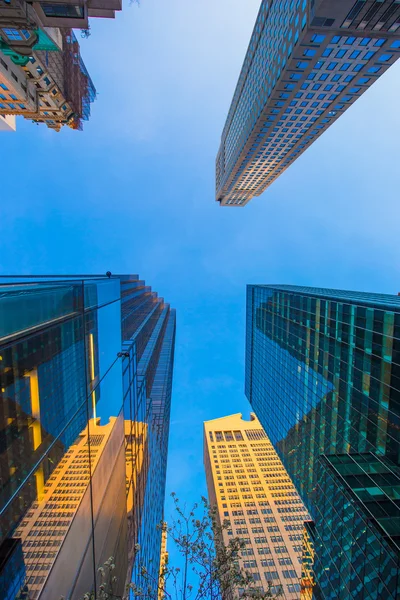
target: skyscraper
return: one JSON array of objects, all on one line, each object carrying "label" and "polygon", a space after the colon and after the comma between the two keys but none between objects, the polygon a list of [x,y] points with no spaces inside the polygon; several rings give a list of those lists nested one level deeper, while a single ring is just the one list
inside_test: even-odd
[{"label": "skyscraper", "polygon": [[216,505],[221,523],[225,519],[230,520],[230,527],[222,533],[227,546],[231,534],[247,541],[242,553],[241,565],[244,570],[251,572],[255,581],[255,587],[266,588],[269,581],[275,594],[282,590],[281,598],[291,600],[300,599],[300,586],[303,524],[308,515],[278,456],[256,416],[252,413],[250,421],[243,420],[241,413],[204,422],[204,460],[210,505]]},{"label": "skyscraper", "polygon": [[40,278],[20,278],[5,282],[0,287],[0,524],[0,596],[12,600],[21,593],[43,600],[61,596],[75,599],[96,586],[96,571],[111,555],[115,556],[120,587],[135,577],[135,543],[141,546],[140,561],[146,564],[154,582],[158,576],[162,533],[156,527],[163,517],[175,331],[175,312],[135,275],[111,276]]},{"label": "skyscraper", "polygon": [[315,598],[342,600],[350,598],[375,600],[398,598],[400,593],[400,471],[399,467],[400,451],[399,420],[400,416],[400,296],[292,286],[250,285],[247,290],[246,371],[246,394],[315,522],[307,527],[307,535],[314,548]]},{"label": "skyscraper", "polygon": [[337,2],[326,0],[294,0],[290,2],[271,2],[263,0],[261,5],[224,128],[216,161],[216,199],[223,206],[244,206],[252,198],[259,195],[318,137],[397,60],[400,54],[400,4],[395,0],[344,0]]}]

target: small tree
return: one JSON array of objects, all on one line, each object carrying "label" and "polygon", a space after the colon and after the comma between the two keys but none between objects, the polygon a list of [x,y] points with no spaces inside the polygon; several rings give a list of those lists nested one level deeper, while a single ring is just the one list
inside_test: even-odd
[{"label": "small tree", "polygon": [[99,570],[99,581],[97,598],[92,594],[86,594],[83,600],[126,600],[131,596],[146,600],[219,600],[232,600],[240,596],[243,600],[254,599],[263,600],[281,597],[282,589],[273,593],[269,581],[264,588],[257,586],[251,573],[241,568],[240,561],[246,542],[238,537],[233,537],[226,543],[224,533],[230,531],[230,523],[227,519],[220,523],[217,508],[209,505],[203,496],[200,505],[196,504],[188,511],[182,508],[178,499],[174,493],[172,494],[176,516],[169,527],[163,522],[158,527],[167,531],[169,544],[173,543],[182,558],[182,567],[175,567],[166,562],[158,579],[151,576],[146,566],[140,562],[140,546],[135,547],[135,561],[138,561],[141,581],[129,584],[124,596],[119,596],[114,593],[117,581],[113,573],[115,568],[113,556]]}]

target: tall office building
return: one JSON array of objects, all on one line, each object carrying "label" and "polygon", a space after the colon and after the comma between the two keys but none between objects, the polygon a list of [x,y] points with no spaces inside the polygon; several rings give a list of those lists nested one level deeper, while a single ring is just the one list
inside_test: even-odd
[{"label": "tall office building", "polygon": [[141,547],[139,561],[147,566],[153,581],[158,579],[162,531],[156,528],[163,515],[175,331],[175,312],[136,276],[108,276],[92,276],[56,278],[20,278],[2,283],[0,290],[0,597],[9,600],[20,597],[44,600],[55,596],[76,599],[97,586],[97,570],[111,555],[115,556],[119,587],[139,577],[135,551],[136,543]]},{"label": "tall office building", "polygon": [[270,581],[272,593],[282,592],[281,598],[291,600],[300,599],[300,589],[303,525],[308,515],[283,465],[256,416],[252,413],[250,421],[243,420],[241,413],[204,422],[204,460],[210,505],[217,505],[221,523],[225,519],[230,520],[230,527],[223,532],[224,541],[227,545],[231,535],[246,540],[246,546],[242,552],[241,567],[253,575],[254,587],[265,589]]},{"label": "tall office building", "polygon": [[224,128],[216,161],[216,199],[222,206],[243,206],[252,198],[261,194],[279,175],[397,60],[400,54],[400,3],[396,0],[343,0],[339,2],[328,0],[294,0],[290,2],[273,2],[262,0],[256,22]]},{"label": "tall office building", "polygon": [[342,600],[353,598],[360,600],[394,599],[400,597],[400,434],[400,296],[292,286],[251,285],[247,287],[246,394],[271,440],[313,519],[307,527],[306,537],[314,552],[314,598]]}]

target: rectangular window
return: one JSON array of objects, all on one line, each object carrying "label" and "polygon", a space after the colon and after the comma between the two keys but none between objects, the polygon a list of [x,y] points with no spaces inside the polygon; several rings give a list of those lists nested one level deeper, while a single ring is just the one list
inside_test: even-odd
[{"label": "rectangular window", "polygon": [[3,31],[7,37],[8,39],[17,41],[22,40],[24,39],[21,34],[17,29],[9,28],[4,28]]},{"label": "rectangular window", "polygon": [[59,4],[41,3],[41,7],[44,13],[48,17],[61,18],[84,19],[84,10],[83,6],[66,4]]}]

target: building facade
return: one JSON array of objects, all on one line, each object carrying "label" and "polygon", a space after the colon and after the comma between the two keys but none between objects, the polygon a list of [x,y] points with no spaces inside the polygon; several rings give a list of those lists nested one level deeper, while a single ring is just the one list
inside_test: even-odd
[{"label": "building facade", "polygon": [[140,544],[140,562],[147,565],[154,582],[158,578],[162,532],[156,528],[163,516],[175,332],[175,312],[137,276],[108,276],[91,276],[56,278],[21,278],[2,282],[0,289],[0,597],[11,600],[15,598],[44,599],[62,596],[71,600],[78,598],[98,585],[97,570],[111,555],[115,557],[118,582],[121,589],[137,575],[135,544]]},{"label": "building facade", "polygon": [[400,451],[399,420],[400,415],[400,296],[292,286],[250,285],[247,289],[246,366],[246,394],[271,440],[313,519],[306,536],[314,554],[314,572],[307,580],[314,579],[314,597],[332,600],[398,598],[400,593],[400,471],[399,467]]},{"label": "building facade", "polygon": [[392,0],[343,0],[339,3],[328,0],[295,0],[288,2],[271,2],[263,0],[258,15],[224,128],[216,161],[216,199],[223,206],[244,206],[252,198],[259,195],[362,94],[396,61],[400,54],[400,4]]},{"label": "building facade", "polygon": [[269,583],[273,593],[281,592],[281,598],[292,600],[300,598],[303,525],[308,516],[305,508],[283,465],[256,416],[252,413],[250,421],[243,420],[241,413],[204,422],[204,460],[210,505],[216,505],[221,523],[225,519],[230,520],[230,527],[222,533],[227,546],[231,535],[244,539],[246,543],[240,562],[243,569],[252,573],[255,587],[266,590]]},{"label": "building facade", "polygon": [[89,35],[89,17],[115,18],[115,12],[122,9],[122,0],[68,0],[52,2],[28,2],[24,0],[5,0],[0,2],[0,117],[4,122],[4,117],[11,115],[20,115],[37,123],[45,123],[48,127],[58,131],[65,125],[73,129],[83,129],[83,121],[89,120],[90,114],[90,105],[95,99],[96,91],[80,54],[80,47],[72,29],[81,29],[84,35]]},{"label": "building facade", "polygon": [[81,57],[79,43],[71,29],[55,29],[39,30],[35,44],[27,57],[9,45],[13,39],[21,34],[15,28],[6,28],[0,31],[0,116],[20,115],[37,123],[45,123],[48,127],[58,131],[65,125],[73,129],[82,129],[84,121],[90,118],[90,106],[96,95],[96,91]]},{"label": "building facade", "polygon": [[115,12],[122,10],[122,0],[71,0],[31,2],[24,0],[4,0],[0,5],[0,33],[10,27],[20,32],[21,36],[14,36],[12,45],[19,49],[23,54],[28,55],[40,34],[40,30],[47,30],[51,28],[71,29],[75,28],[85,30],[89,28],[89,18],[95,17],[106,18],[115,18]]}]

